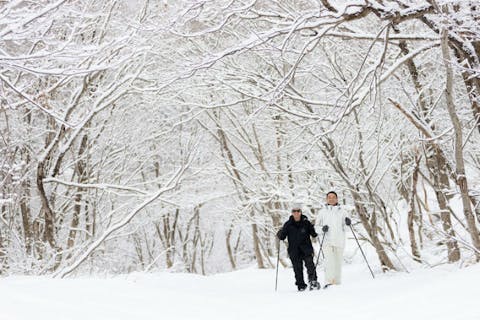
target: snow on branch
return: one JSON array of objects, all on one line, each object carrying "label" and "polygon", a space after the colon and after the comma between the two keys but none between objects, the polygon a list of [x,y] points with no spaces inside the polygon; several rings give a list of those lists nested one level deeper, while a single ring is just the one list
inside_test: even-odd
[{"label": "snow on branch", "polygon": [[183,178],[187,169],[191,166],[194,158],[192,150],[190,153],[185,163],[173,173],[169,180],[164,185],[164,186],[157,191],[149,195],[148,199],[141,203],[128,214],[120,221],[111,226],[82,253],[78,255],[73,259],[73,263],[66,267],[58,271],[53,276],[63,278],[68,275],[81,265],[100,245],[112,235],[127,225],[135,216],[149,205],[160,198],[164,194],[176,188]]},{"label": "snow on branch", "polygon": [[107,183],[80,183],[65,181],[60,179],[54,178],[47,178],[43,179],[44,183],[56,183],[68,186],[80,188],[89,188],[105,190],[112,189],[120,190],[129,191],[145,195],[148,193],[146,191],[136,188],[126,186],[109,184]]}]

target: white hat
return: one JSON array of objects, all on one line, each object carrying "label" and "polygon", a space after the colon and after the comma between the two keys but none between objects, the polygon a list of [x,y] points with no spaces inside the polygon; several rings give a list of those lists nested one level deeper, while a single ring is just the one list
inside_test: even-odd
[{"label": "white hat", "polygon": [[301,209],[302,211],[302,204],[299,202],[294,202],[293,204],[292,202],[292,207],[290,208],[295,209]]}]

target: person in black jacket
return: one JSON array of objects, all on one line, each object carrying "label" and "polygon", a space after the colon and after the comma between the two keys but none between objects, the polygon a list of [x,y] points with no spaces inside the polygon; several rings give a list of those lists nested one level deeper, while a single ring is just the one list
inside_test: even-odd
[{"label": "person in black jacket", "polygon": [[296,281],[295,283],[299,291],[304,291],[307,287],[304,281],[303,266],[303,261],[307,269],[310,290],[314,289],[319,289],[320,285],[317,281],[317,276],[313,260],[314,250],[309,236],[316,237],[318,236],[312,224],[307,217],[303,215],[300,206],[294,206],[292,209],[292,214],[289,219],[277,233],[277,237],[281,240],[288,238],[288,253],[292,263]]}]

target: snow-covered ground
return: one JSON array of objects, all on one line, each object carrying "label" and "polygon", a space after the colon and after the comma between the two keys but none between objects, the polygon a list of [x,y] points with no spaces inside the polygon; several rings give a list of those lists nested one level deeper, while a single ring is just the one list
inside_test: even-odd
[{"label": "snow-covered ground", "polygon": [[459,269],[454,266],[445,266],[406,273],[379,274],[374,281],[364,265],[347,265],[344,269],[344,283],[340,286],[318,291],[297,292],[293,282],[293,270],[281,268],[279,273],[278,292],[274,292],[275,270],[257,270],[253,268],[234,272],[204,277],[198,275],[169,273],[135,274],[105,278],[52,279],[43,277],[12,277],[0,279],[0,320],[26,320],[113,319],[117,320],[148,319],[206,319],[210,320],[223,319],[320,319],[325,320],[356,319],[390,319],[480,320],[480,265]]}]

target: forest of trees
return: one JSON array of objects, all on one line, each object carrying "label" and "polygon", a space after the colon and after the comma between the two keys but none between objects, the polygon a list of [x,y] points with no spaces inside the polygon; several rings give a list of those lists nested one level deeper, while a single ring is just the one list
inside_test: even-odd
[{"label": "forest of trees", "polygon": [[133,0],[46,0],[32,1],[0,1],[0,274],[48,274],[61,277],[77,273],[117,273],[168,269],[204,274],[226,271],[255,263],[260,269],[274,267],[278,243],[274,233],[288,216],[292,202],[301,202],[312,221],[330,189],[338,192],[341,202],[352,206],[352,220],[363,246],[373,249],[383,270],[404,270],[411,262],[432,266],[442,263],[474,264],[480,261],[480,5],[476,0],[189,0],[167,1]]}]

